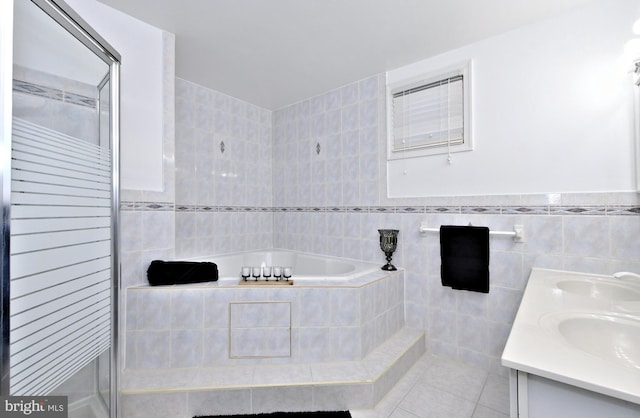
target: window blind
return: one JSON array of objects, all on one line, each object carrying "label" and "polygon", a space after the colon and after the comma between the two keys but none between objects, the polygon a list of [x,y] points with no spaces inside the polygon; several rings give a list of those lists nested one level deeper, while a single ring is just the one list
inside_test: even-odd
[{"label": "window blind", "polygon": [[11,292],[10,333],[10,389],[12,395],[45,395],[110,347],[111,329],[111,155],[108,149],[14,118],[12,141],[12,183],[10,261]]},{"label": "window blind", "polygon": [[463,75],[455,75],[434,82],[412,86],[392,93],[392,151],[402,151],[423,148],[456,145],[464,143],[464,106]]}]

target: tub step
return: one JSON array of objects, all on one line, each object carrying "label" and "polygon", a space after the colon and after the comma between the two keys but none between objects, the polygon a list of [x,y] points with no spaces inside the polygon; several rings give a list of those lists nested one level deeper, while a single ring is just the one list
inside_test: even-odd
[{"label": "tub step", "polygon": [[137,370],[124,370],[121,375],[121,396],[122,416],[134,418],[189,417],[200,415],[265,413],[272,412],[362,409],[372,409],[412,366],[425,351],[425,340],[424,331],[404,327],[360,361],[312,363],[263,364],[198,368]]}]

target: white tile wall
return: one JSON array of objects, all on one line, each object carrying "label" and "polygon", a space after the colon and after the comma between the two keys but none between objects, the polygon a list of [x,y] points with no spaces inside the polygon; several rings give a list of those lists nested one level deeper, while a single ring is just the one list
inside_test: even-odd
[{"label": "white tile wall", "polygon": [[95,86],[28,68],[15,65],[13,76],[14,80],[12,109],[13,115],[40,125],[77,138],[81,138],[93,144],[98,144],[98,125],[97,108],[98,94]]},{"label": "white tile wall", "polygon": [[176,90],[176,202],[179,206],[176,215],[176,223],[179,227],[176,237],[176,256],[181,257],[230,252],[246,249],[271,247],[272,219],[271,214],[258,211],[244,212],[229,209],[237,207],[259,209],[271,207],[271,175],[272,169],[271,112],[250,104],[178,79]]},{"label": "white tile wall", "polygon": [[[390,321],[406,320],[408,325],[427,330],[428,350],[500,373],[499,358],[532,266],[604,273],[625,270],[640,271],[640,197],[634,193],[567,194],[552,192],[542,195],[461,197],[388,200],[384,195],[384,112],[383,75],[371,77],[278,110],[273,113],[177,78],[176,85],[175,200],[169,200],[170,211],[159,215],[145,204],[123,211],[123,284],[145,283],[144,269],[150,258],[184,257],[269,247],[298,250],[383,263],[384,258],[378,246],[377,228],[400,228],[399,245],[392,262],[405,270],[404,298],[406,311],[392,314],[369,325],[372,331],[370,345]],[[439,247],[437,235],[419,235],[418,230],[421,221],[435,227],[444,224],[463,224],[487,225],[493,229],[510,230],[515,223],[525,225],[526,242],[516,243],[507,238],[491,238],[491,293],[478,294],[441,287],[439,273]],[[327,341],[321,334],[325,319],[311,316],[304,321],[313,321],[294,343],[309,346]],[[361,313],[370,309],[367,298],[362,298]],[[225,143],[225,153],[220,153],[220,141]]]}]

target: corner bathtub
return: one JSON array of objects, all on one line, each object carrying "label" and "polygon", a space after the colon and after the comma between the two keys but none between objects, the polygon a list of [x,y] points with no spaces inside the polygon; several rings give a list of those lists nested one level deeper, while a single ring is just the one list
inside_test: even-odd
[{"label": "corner bathtub", "polygon": [[278,250],[268,250],[264,251],[257,251],[193,258],[192,261],[209,261],[217,264],[220,284],[231,282],[237,282],[240,278],[241,267],[268,266],[292,267],[292,279],[295,283],[330,282],[341,282],[348,281],[369,273],[380,271],[380,265],[368,262],[292,251]]},{"label": "corner bathtub", "polygon": [[[189,367],[228,366],[241,364],[297,362],[352,361],[360,360],[404,326],[404,270],[386,271],[380,269],[381,264],[281,250],[268,250],[195,258],[191,260],[216,262],[219,270],[219,280],[214,282],[167,286],[138,285],[129,287],[126,294],[127,338],[126,368],[159,369]],[[241,266],[258,266],[262,265],[292,266],[294,286],[239,285]],[[184,337],[190,342],[183,344],[176,341]]]}]

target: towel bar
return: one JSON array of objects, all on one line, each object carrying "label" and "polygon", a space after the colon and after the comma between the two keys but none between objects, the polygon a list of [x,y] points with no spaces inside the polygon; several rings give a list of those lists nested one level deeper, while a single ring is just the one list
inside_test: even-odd
[{"label": "towel bar", "polygon": [[[523,225],[514,225],[513,231],[490,231],[489,234],[496,236],[509,236],[513,238],[514,242],[520,242],[518,243],[524,242],[524,229]],[[431,228],[427,227],[425,223],[421,223],[419,230],[420,233],[435,232],[439,232],[439,228]]]}]

